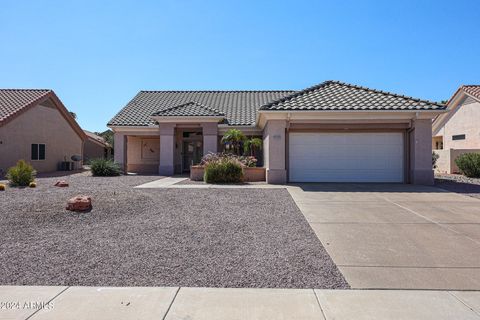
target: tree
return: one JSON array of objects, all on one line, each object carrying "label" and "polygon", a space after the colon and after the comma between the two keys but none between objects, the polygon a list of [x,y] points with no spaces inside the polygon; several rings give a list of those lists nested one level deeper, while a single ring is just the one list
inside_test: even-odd
[{"label": "tree", "polygon": [[242,144],[246,139],[246,137],[240,130],[236,129],[229,129],[224,135],[221,140],[225,145],[228,145],[232,147],[235,154],[240,155],[240,149]]},{"label": "tree", "polygon": [[105,130],[104,132],[95,132],[95,134],[104,138],[105,142],[107,142],[112,148],[113,146],[113,135],[114,137],[113,131],[109,130]]},{"label": "tree", "polygon": [[244,152],[246,153],[250,153],[251,156],[255,156],[255,151],[260,150],[262,149],[263,143],[262,139],[258,138],[250,138],[252,139],[247,139],[244,143]]}]

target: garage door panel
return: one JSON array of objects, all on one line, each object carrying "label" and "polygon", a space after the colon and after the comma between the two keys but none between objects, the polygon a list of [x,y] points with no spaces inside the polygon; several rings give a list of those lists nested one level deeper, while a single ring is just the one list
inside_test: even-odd
[{"label": "garage door panel", "polygon": [[404,150],[403,133],[328,133],[289,133],[289,174],[291,182],[402,182],[404,174],[403,166]]}]

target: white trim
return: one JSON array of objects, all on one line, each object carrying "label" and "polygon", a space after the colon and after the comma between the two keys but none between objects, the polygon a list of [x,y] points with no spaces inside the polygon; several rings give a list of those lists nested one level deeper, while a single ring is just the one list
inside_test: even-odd
[{"label": "white trim", "polygon": [[294,110],[290,111],[278,110],[259,110],[257,114],[257,124],[262,130],[268,120],[286,120],[291,121],[295,120],[300,121],[325,120],[355,120],[359,119],[370,120],[386,120],[403,119],[407,120],[416,119],[433,119],[436,114],[441,114],[447,112],[446,110],[345,110],[341,111],[337,110]]},{"label": "white trim", "polygon": [[106,126],[109,127],[114,132],[129,132],[134,131],[136,132],[143,131],[147,132],[156,131],[154,130],[158,131],[159,130],[159,126],[157,125],[153,126]]}]

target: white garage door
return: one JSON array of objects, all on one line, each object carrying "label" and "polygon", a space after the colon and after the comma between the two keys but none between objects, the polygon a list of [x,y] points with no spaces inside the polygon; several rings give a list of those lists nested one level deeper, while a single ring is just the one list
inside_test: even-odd
[{"label": "white garage door", "polygon": [[404,182],[404,145],[402,133],[333,133],[289,133],[289,178],[291,182]]}]

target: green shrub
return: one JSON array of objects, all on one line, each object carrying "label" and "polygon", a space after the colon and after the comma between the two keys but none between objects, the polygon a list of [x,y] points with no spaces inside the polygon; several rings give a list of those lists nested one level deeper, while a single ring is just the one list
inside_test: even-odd
[{"label": "green shrub", "polygon": [[479,178],[480,176],[480,153],[466,153],[461,155],[455,159],[455,162],[462,173],[468,177],[472,177]]},{"label": "green shrub", "polygon": [[111,160],[99,158],[100,159],[93,159],[89,162],[93,176],[116,176],[121,175],[122,171],[119,165],[113,161]]},{"label": "green shrub", "polygon": [[6,176],[12,186],[27,186],[35,180],[36,172],[32,166],[23,160],[19,160],[15,166],[8,169]]},{"label": "green shrub", "polygon": [[242,165],[236,160],[232,159],[223,160],[210,162],[205,165],[204,176],[204,181],[207,183],[237,183],[243,181],[243,174]]}]

